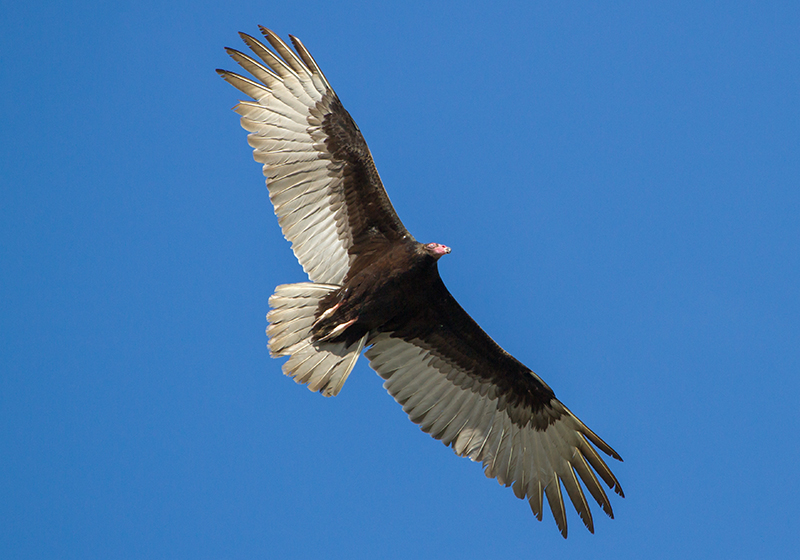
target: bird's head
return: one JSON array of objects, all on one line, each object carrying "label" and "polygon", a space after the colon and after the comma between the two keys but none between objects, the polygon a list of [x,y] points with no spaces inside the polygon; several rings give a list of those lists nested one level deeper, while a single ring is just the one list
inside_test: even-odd
[{"label": "bird's head", "polygon": [[423,245],[423,250],[432,257],[437,260],[442,257],[442,256],[451,252],[451,248],[441,244],[437,243],[428,243]]}]

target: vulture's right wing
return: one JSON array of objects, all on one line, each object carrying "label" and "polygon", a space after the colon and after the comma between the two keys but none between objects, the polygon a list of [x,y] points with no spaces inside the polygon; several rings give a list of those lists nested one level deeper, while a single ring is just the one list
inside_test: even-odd
[{"label": "vulture's right wing", "polygon": [[579,479],[605,513],[613,517],[611,505],[595,473],[619,495],[623,493],[618,481],[593,446],[620,461],[620,456],[561,403],[547,384],[493,341],[462,308],[439,280],[438,289],[431,290],[428,305],[400,331],[379,333],[367,342],[373,346],[365,353],[372,367],[385,381],[384,386],[414,422],[433,437],[452,447],[457,454],[483,463],[486,475],[513,489],[516,497],[527,498],[535,515],[541,520],[545,495],[563,537],[568,536],[562,485],[587,528],[593,532],[593,519]]},{"label": "vulture's right wing", "polygon": [[234,108],[240,115],[256,160],[262,163],[270,196],[280,225],[298,260],[313,282],[341,284],[356,257],[386,242],[412,238],[399,219],[385,191],[364,138],[306,48],[295,38],[291,36],[297,55],[274,32],[260,28],[275,52],[249,35],[241,34],[242,38],[264,64],[234,49],[226,49],[231,57],[259,81],[253,80],[228,71],[217,70],[223,78],[255,101],[242,101]]}]

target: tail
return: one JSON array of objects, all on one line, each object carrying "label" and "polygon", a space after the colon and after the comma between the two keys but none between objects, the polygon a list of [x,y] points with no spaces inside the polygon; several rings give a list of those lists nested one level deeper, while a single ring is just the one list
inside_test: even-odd
[{"label": "tail", "polygon": [[297,383],[307,384],[310,390],[319,391],[325,396],[334,396],[338,394],[355,364],[367,339],[367,335],[348,346],[345,342],[326,342],[312,341],[311,332],[319,302],[332,291],[339,289],[336,285],[313,283],[298,283],[278,286],[269,300],[271,309],[267,316],[269,323],[266,333],[269,339],[268,346],[272,357],[291,356],[281,369],[285,375],[293,377]]}]

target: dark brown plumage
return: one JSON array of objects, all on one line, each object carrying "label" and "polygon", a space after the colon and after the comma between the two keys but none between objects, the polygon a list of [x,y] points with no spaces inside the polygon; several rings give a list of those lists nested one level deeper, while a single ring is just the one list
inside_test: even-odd
[{"label": "dark brown plumage", "polygon": [[387,196],[363,136],[305,47],[292,36],[296,54],[271,31],[261,28],[275,53],[247,34],[241,36],[263,63],[230,48],[227,52],[259,81],[225,71],[217,71],[229,82],[256,101],[236,105],[257,161],[263,163],[271,200],[283,232],[312,282],[279,286],[270,300],[269,348],[273,355],[290,357],[282,369],[298,382],[326,395],[337,395],[364,347],[371,366],[386,380],[384,386],[422,429],[452,448],[458,454],[483,463],[486,475],[513,489],[518,498],[527,498],[535,515],[541,520],[545,496],[563,536],[568,535],[562,485],[587,528],[593,532],[593,519],[580,482],[608,515],[613,517],[610,503],[595,473],[620,496],[621,486],[593,446],[621,461],[620,456],[558,401],[548,384],[500,347],[470,318],[447,290],[438,274],[438,260],[451,250],[437,243],[419,244],[404,227]]}]

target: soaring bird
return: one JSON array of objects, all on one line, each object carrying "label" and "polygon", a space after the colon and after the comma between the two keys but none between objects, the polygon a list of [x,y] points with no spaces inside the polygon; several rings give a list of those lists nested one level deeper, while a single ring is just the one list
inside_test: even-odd
[{"label": "soaring bird", "polygon": [[438,273],[438,260],[451,249],[439,243],[418,243],[400,221],[386,193],[365,139],[308,50],[292,35],[293,50],[271,30],[260,28],[272,50],[248,34],[239,34],[257,58],[229,48],[225,50],[252,78],[219,69],[218,74],[251,99],[235,105],[256,161],[262,163],[271,202],[283,233],[311,282],[280,285],[271,297],[267,331],[270,354],[289,358],[282,367],[284,374],[326,396],[338,394],[363,350],[372,367],[385,381],[383,385],[420,429],[451,447],[456,454],[483,464],[485,475],[513,488],[516,497],[527,500],[535,516],[541,521],[545,496],[562,536],[567,537],[564,489],[586,527],[594,533],[594,524],[583,486],[606,514],[613,518],[610,502],[597,476],[622,497],[622,487],[596,449],[620,461],[620,456],[570,411],[539,376],[501,348],[471,318],[448,291]]}]

